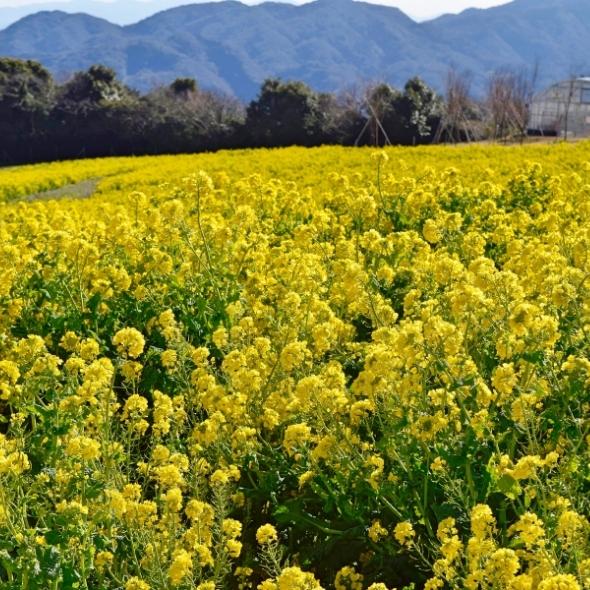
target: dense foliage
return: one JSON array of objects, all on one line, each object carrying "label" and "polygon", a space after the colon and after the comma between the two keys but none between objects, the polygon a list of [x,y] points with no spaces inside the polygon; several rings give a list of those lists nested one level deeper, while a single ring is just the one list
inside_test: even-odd
[{"label": "dense foliage", "polygon": [[[512,590],[580,590],[590,588],[590,371],[589,352],[590,144],[533,148],[423,148],[374,152],[336,148],[245,151],[203,156],[97,160],[0,170],[0,459],[0,587],[135,590],[253,588],[264,590],[381,590],[413,584],[427,589]],[[90,200],[42,200],[42,190],[90,179],[102,179]],[[35,191],[37,202],[20,200]]]},{"label": "dense foliage", "polygon": [[[257,98],[246,108],[235,99],[200,89],[193,79],[179,78],[166,88],[158,88],[143,96],[124,86],[109,67],[97,66],[76,74],[63,84],[57,84],[41,65],[36,62],[2,58],[0,65],[0,164],[18,163],[110,155],[135,155],[210,151],[225,147],[273,147],[294,145],[311,146],[336,143],[345,145],[382,143],[386,137],[374,137],[372,129],[362,130],[372,117],[370,93],[365,99],[351,102],[330,94],[317,93],[301,82],[265,81]],[[441,99],[418,78],[409,82],[403,92],[390,92],[385,125],[390,143],[411,144],[430,142],[433,138],[441,115]]]}]

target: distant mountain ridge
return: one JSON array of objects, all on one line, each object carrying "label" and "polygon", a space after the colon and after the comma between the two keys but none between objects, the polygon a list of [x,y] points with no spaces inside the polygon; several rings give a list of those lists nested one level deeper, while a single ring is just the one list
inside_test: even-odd
[{"label": "distant mountain ridge", "polygon": [[349,0],[320,0],[299,6],[269,2],[249,7],[234,0],[220,2],[188,5],[166,10],[132,25],[120,26],[89,15],[45,11],[23,18],[0,33],[0,55],[39,60],[59,77],[99,62],[112,67],[128,85],[144,90],[181,76],[195,77],[201,86],[216,89],[246,99],[252,98],[264,79],[271,76],[302,80],[319,90],[336,90],[370,80],[384,80],[399,86],[412,76],[419,75],[436,88],[441,89],[449,66],[471,73],[475,91],[483,91],[488,73],[501,67],[539,67],[539,86],[570,75],[590,72],[590,2],[583,0],[519,0],[494,8],[468,10],[458,15],[448,15],[419,24],[395,8]]}]

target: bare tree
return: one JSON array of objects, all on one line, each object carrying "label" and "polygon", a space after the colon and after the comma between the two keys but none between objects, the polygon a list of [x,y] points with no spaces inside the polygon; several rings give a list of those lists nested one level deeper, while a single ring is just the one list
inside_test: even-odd
[{"label": "bare tree", "polygon": [[531,70],[523,69],[515,73],[514,87],[512,107],[513,111],[513,120],[522,141],[527,136],[530,117],[531,107],[536,90],[539,68],[537,61]]},{"label": "bare tree", "polygon": [[501,71],[495,71],[491,75],[488,81],[488,85],[486,99],[486,105],[489,112],[490,120],[492,127],[492,138],[496,140],[503,138],[507,135],[508,121],[508,104],[511,99],[511,94],[510,90],[511,86],[508,73]]},{"label": "bare tree", "polygon": [[437,144],[442,140],[454,143],[465,141],[472,141],[474,137],[470,116],[474,109],[474,103],[470,97],[471,77],[468,73],[461,73],[451,67],[447,74],[445,86],[443,111],[440,123],[434,140]]},{"label": "bare tree", "polygon": [[156,89],[149,95],[177,118],[191,124],[193,128],[198,129],[203,133],[210,133],[221,130],[238,121],[243,121],[245,116],[243,105],[236,98],[220,92],[203,90],[191,78],[179,78],[169,86]]},{"label": "bare tree", "polygon": [[365,88],[358,84],[353,84],[340,91],[337,95],[332,97],[330,118],[332,119],[331,124],[330,138],[338,143],[342,143],[346,145],[352,145],[358,138],[359,132],[364,126],[366,121],[364,105]]},{"label": "bare tree", "polygon": [[492,135],[495,140],[502,139],[507,139],[515,136],[523,140],[527,133],[530,113],[530,107],[533,99],[538,71],[538,67],[536,65],[530,72],[525,69],[518,70],[504,69],[493,72],[489,80],[486,101],[492,127]]}]

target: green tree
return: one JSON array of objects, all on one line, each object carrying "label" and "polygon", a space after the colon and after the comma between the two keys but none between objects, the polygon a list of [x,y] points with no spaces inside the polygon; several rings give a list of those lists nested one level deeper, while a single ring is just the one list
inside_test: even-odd
[{"label": "green tree", "polygon": [[59,147],[68,157],[113,155],[123,153],[134,153],[139,144],[135,141],[137,134],[137,126],[141,124],[139,117],[141,113],[139,94],[126,87],[117,77],[112,69],[102,65],[93,65],[86,71],[78,72],[60,88],[55,108],[52,114],[52,122]]},{"label": "green tree", "polygon": [[49,72],[40,63],[9,58],[0,58],[0,136],[2,140],[0,150],[0,158],[5,161],[18,161],[24,159],[34,159],[45,137],[48,116],[55,100],[55,85]]},{"label": "green tree", "polygon": [[311,146],[322,142],[322,117],[319,96],[304,83],[293,81],[284,82],[276,79],[268,79],[263,83],[258,98],[250,103],[247,109],[246,131],[253,145],[279,146],[296,145]]},{"label": "green tree", "polygon": [[191,78],[178,78],[173,81],[169,88],[172,93],[175,97],[187,98],[196,93],[198,89],[198,87],[195,79]]},{"label": "green tree", "polygon": [[384,145],[394,143],[399,143],[400,130],[402,126],[398,112],[398,104],[402,96],[400,92],[388,84],[381,83],[368,89],[366,94],[365,105],[365,109],[367,120],[363,134],[363,136],[359,138],[359,142],[366,143],[373,145]]},{"label": "green tree", "polygon": [[50,73],[40,63],[29,60],[25,61],[9,58],[0,58],[0,108],[5,112],[13,115],[46,114],[50,110],[54,96],[54,84]]},{"label": "green tree", "polygon": [[414,77],[406,83],[403,93],[396,102],[396,110],[399,116],[401,124],[399,143],[406,144],[417,144],[431,141],[438,127],[442,111],[443,101],[437,93],[418,77]]},{"label": "green tree", "polygon": [[113,104],[119,103],[133,94],[124,84],[117,79],[116,73],[112,69],[102,65],[93,65],[86,71],[77,73],[61,88],[59,104],[62,109],[69,111],[77,111],[81,112],[100,109]]}]

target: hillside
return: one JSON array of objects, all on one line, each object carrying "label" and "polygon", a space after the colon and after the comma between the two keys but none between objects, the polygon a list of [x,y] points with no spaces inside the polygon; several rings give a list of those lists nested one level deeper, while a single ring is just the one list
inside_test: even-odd
[{"label": "hillside", "polygon": [[397,9],[350,0],[320,0],[301,6],[273,3],[250,6],[231,1],[189,5],[164,11],[132,25],[120,26],[83,14],[68,14],[59,11],[43,12],[23,18],[0,33],[0,54],[39,60],[60,76],[98,62],[111,66],[131,86],[144,90],[181,76],[194,76],[203,87],[213,88],[247,99],[254,96],[262,80],[270,76],[300,79],[321,90],[336,90],[370,80],[384,79],[398,86],[416,73],[440,89],[450,65],[472,74],[476,92],[484,90],[487,73],[500,67],[539,65],[539,84],[543,85],[574,72],[578,73],[590,70],[590,6],[586,0],[516,0],[510,4],[486,10],[469,10],[459,15],[449,15],[424,23],[417,23]]}]

